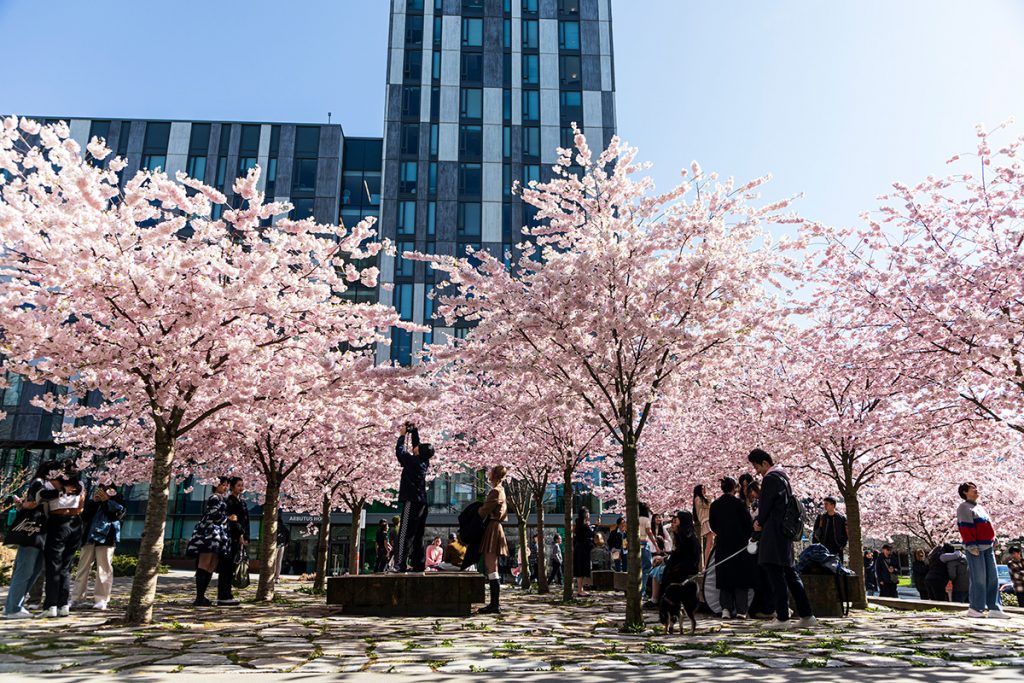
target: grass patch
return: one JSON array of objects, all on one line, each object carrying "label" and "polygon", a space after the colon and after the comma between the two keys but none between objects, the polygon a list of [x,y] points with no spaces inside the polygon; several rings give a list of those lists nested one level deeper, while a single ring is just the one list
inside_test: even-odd
[{"label": "grass patch", "polygon": [[826,649],[841,650],[850,644],[850,641],[837,637],[830,638],[824,638],[817,641],[812,645],[813,648]]},{"label": "grass patch", "polygon": [[978,659],[971,662],[972,666],[983,667],[990,667],[997,666],[997,664],[991,660],[987,659]]},{"label": "grass patch", "polygon": [[325,595],[326,591],[323,589],[319,589],[313,586],[303,586],[296,589],[296,592],[308,595],[318,596]]},{"label": "grass patch", "polygon": [[507,650],[515,651],[524,649],[524,645],[518,642],[509,640],[505,640],[502,645],[502,649]]},{"label": "grass patch", "polygon": [[642,633],[646,630],[644,624],[640,623],[638,624],[628,624],[623,627],[620,631],[621,633],[637,635]]},{"label": "grass patch", "polygon": [[424,648],[423,644],[412,641],[407,641],[405,644],[405,651],[415,650]]},{"label": "grass patch", "polygon": [[643,652],[647,654],[668,654],[668,647],[662,643],[654,641],[648,641],[644,643]]},{"label": "grass patch", "polygon": [[716,641],[710,651],[713,656],[723,656],[732,655],[734,651],[730,643],[723,641]]},{"label": "grass patch", "polygon": [[448,662],[445,660],[431,660],[425,663],[430,667],[432,671],[436,671]]},{"label": "grass patch", "polygon": [[441,642],[440,647],[445,648],[450,648],[454,647],[453,642],[451,639],[446,639]]},{"label": "grass patch", "polygon": [[827,668],[827,659],[809,658],[804,658],[794,666],[800,668]]}]

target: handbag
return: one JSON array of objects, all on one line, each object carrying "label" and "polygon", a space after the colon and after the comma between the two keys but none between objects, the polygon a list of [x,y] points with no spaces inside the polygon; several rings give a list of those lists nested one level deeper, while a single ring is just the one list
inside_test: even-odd
[{"label": "handbag", "polygon": [[241,545],[235,556],[236,564],[232,581],[232,585],[238,589],[243,589],[248,587],[251,582],[249,574],[249,553],[246,545]]},{"label": "handbag", "polygon": [[5,537],[4,544],[42,549],[45,542],[45,535],[46,513],[42,506],[31,509],[23,508],[17,512],[11,527]]}]

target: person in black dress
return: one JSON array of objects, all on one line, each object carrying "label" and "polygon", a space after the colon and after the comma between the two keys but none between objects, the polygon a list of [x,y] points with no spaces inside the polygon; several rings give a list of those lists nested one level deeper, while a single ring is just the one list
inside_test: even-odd
[{"label": "person in black dress", "polygon": [[229,481],[229,494],[226,502],[227,522],[227,530],[230,542],[229,551],[225,554],[221,555],[218,570],[218,606],[232,606],[239,605],[240,601],[234,598],[232,591],[232,581],[241,549],[249,543],[249,519],[248,508],[241,498],[245,491],[244,482],[241,477],[232,477]]},{"label": "person in black dress", "polygon": [[576,594],[578,598],[587,596],[583,589],[584,579],[591,577],[591,552],[594,546],[594,533],[590,523],[589,509],[581,507],[578,512],[574,526],[573,545],[573,574],[576,578],[577,588]]},{"label": "person in black dress", "polygon": [[227,477],[219,477],[213,493],[206,502],[203,517],[194,529],[186,550],[187,557],[197,557],[197,566],[195,575],[196,591],[195,606],[209,606],[213,604],[205,595],[222,555],[230,550],[230,541],[227,529],[227,496],[229,481]]},{"label": "person in black dress", "polygon": [[745,549],[753,529],[753,523],[745,503],[736,496],[738,485],[732,477],[726,477],[721,480],[722,495],[711,503],[709,514],[710,527],[715,535],[715,560],[720,563],[715,567],[715,583],[720,592],[723,619],[738,618],[747,619],[749,589],[753,588],[756,580],[756,568],[753,555],[744,551],[728,560],[733,554]]}]

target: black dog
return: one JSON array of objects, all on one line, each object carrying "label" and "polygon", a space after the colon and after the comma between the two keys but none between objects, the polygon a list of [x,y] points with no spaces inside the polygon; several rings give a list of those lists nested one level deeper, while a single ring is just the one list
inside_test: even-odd
[{"label": "black dog", "polygon": [[[698,589],[695,581],[689,580],[681,583],[674,583],[664,586],[659,606],[660,620],[667,633],[671,634],[675,624],[679,623],[682,610],[686,613],[691,625],[690,635],[695,634],[696,624],[695,616],[698,605]],[[678,629],[682,635],[682,624]]]}]

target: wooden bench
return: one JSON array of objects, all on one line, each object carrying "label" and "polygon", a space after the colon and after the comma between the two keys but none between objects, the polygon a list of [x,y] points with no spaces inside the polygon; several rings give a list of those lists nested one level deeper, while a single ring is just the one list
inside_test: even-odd
[{"label": "wooden bench", "polygon": [[343,614],[373,616],[468,616],[472,613],[473,603],[485,603],[485,580],[483,575],[477,572],[429,572],[423,573],[348,575],[327,578],[327,605],[339,607]]},{"label": "wooden bench", "polygon": [[593,590],[598,591],[612,591],[616,590],[616,574],[623,574],[625,577],[625,572],[617,572],[610,570],[592,570],[591,574],[592,586]]}]

